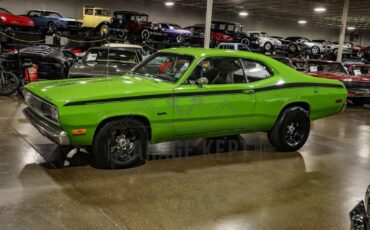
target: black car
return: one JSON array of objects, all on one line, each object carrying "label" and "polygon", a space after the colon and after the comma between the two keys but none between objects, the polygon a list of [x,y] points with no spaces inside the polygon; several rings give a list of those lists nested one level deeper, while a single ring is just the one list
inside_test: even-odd
[{"label": "black car", "polygon": [[370,209],[370,186],[369,186],[365,194],[365,199],[361,201],[350,211],[349,216],[350,217],[351,225],[350,229],[353,230],[369,230],[370,228]]},{"label": "black car", "polygon": [[16,75],[20,75],[20,63],[32,63],[38,66],[38,78],[42,80],[51,80],[67,78],[68,77],[69,69],[77,59],[75,55],[69,50],[60,48],[43,45],[39,45],[20,49],[18,53],[17,51],[7,54],[3,61],[4,69],[12,72],[16,74]]},{"label": "black car", "polygon": [[252,38],[247,35],[247,33],[242,32],[242,25],[235,23],[220,21],[212,21],[211,27],[212,31],[217,32],[221,32],[232,37],[234,42],[239,43],[245,44],[245,45],[249,46],[252,39]]},{"label": "black car", "polygon": [[76,78],[95,77],[108,76],[123,75],[129,71],[140,62],[141,62],[143,58],[140,53],[136,50],[131,48],[109,47],[97,47],[95,48],[90,48],[87,52],[83,59],[82,59],[73,65],[70,70],[69,75],[70,78]]}]

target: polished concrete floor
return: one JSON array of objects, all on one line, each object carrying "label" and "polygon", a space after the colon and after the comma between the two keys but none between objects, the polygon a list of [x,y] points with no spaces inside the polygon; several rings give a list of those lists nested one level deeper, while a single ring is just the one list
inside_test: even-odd
[{"label": "polished concrete floor", "polygon": [[[151,146],[151,157],[145,164],[135,168],[111,171],[94,169],[88,165],[87,155],[81,152],[69,159],[64,156],[63,152],[43,137],[24,119],[21,110],[25,105],[15,97],[9,98],[1,97],[0,102],[0,229],[135,229],[186,230],[209,229],[216,230],[283,229],[349,229],[348,213],[358,200],[362,199],[370,179],[370,107],[350,108],[340,115],[313,122],[311,134],[307,144],[297,153],[280,153],[273,150],[262,133],[243,135],[242,139],[229,140],[230,148],[224,148],[223,144],[217,149],[212,142],[200,140],[166,143]],[[238,143],[243,149],[235,148]]]}]

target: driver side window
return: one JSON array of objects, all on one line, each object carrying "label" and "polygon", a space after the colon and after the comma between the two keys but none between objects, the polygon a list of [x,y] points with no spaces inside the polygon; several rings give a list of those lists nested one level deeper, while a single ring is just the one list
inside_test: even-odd
[{"label": "driver side window", "polygon": [[187,84],[195,85],[197,81],[201,78],[208,80],[208,85],[225,84],[233,84],[246,83],[246,80],[240,60],[236,58],[214,57],[212,58],[207,58],[201,61],[196,67],[192,73],[187,80],[186,83]]}]

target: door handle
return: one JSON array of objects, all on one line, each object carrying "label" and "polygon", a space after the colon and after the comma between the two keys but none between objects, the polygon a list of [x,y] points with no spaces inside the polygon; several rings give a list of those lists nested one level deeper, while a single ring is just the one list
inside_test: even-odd
[{"label": "door handle", "polygon": [[255,92],[255,91],[251,89],[249,90],[244,90],[244,93],[247,94],[254,94]]}]

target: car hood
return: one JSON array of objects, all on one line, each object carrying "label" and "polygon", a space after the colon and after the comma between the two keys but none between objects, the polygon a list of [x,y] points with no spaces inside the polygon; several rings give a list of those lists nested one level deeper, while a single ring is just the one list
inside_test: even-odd
[{"label": "car hood", "polygon": [[126,73],[132,69],[136,64],[135,63],[129,64],[131,63],[124,64],[126,63],[116,63],[112,62],[108,64],[106,63],[88,63],[84,62],[86,63],[77,63],[72,66],[69,73],[71,77],[76,77],[74,76],[83,77],[89,77],[104,76],[108,74],[109,75],[122,75]]},{"label": "car hood", "polygon": [[174,84],[154,80],[148,77],[144,77],[124,75],[125,76],[113,77],[90,78],[84,79],[73,79],[49,81],[43,81],[27,84],[25,88],[34,94],[60,107],[65,105],[68,103],[78,103],[84,101],[106,100],[138,96],[142,96],[155,95],[169,93],[173,91]]},{"label": "car hood", "polygon": [[16,21],[28,23],[33,22],[33,20],[28,17],[24,16],[21,16],[9,14],[0,14],[0,16],[6,17],[8,20],[12,21]]},{"label": "car hood", "polygon": [[172,33],[186,34],[190,34],[192,33],[188,30],[182,29],[167,29],[164,31]]},{"label": "car hood", "polygon": [[77,22],[78,20],[71,18],[66,18],[62,17],[64,18],[59,18],[59,20],[64,21],[73,22]]}]

